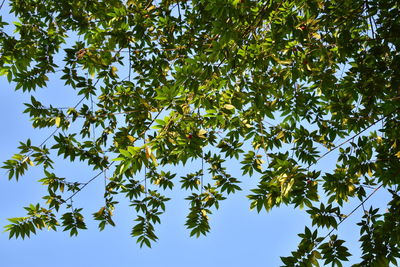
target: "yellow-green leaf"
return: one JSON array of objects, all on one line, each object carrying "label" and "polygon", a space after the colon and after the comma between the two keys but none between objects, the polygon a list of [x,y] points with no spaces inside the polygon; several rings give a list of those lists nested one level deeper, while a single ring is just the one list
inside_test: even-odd
[{"label": "yellow-green leaf", "polygon": [[134,136],[128,135],[127,138],[128,138],[131,143],[132,141],[132,143],[136,141],[136,138],[132,137]]},{"label": "yellow-green leaf", "polygon": [[229,104],[225,104],[224,107],[226,109],[231,110],[235,108],[233,105]]},{"label": "yellow-green leaf", "polygon": [[113,66],[112,65],[110,72],[111,70],[111,75],[114,77],[118,76],[116,74],[117,70],[118,71],[117,67]]},{"label": "yellow-green leaf", "polygon": [[55,120],[55,125],[58,127],[60,127],[61,119],[60,117],[56,117]]},{"label": "yellow-green leaf", "polygon": [[370,168],[368,168],[368,174],[371,178],[373,175],[373,174]]},{"label": "yellow-green leaf", "polygon": [[198,135],[198,137],[202,138],[206,138],[205,134],[208,132],[204,129],[200,129],[197,135]]},{"label": "yellow-green leaf", "polygon": [[31,167],[35,166],[35,165],[33,161],[29,159],[28,161],[29,165],[33,166]]},{"label": "yellow-green leaf", "polygon": [[279,132],[276,138],[277,139],[282,139],[280,138],[284,137],[284,131],[283,130]]},{"label": "yellow-green leaf", "polygon": [[287,196],[291,189],[293,185],[295,180],[292,178],[286,187],[283,195],[286,196]]},{"label": "yellow-green leaf", "polygon": [[145,148],[146,158],[149,159],[150,158],[152,154],[151,147],[147,146]]}]

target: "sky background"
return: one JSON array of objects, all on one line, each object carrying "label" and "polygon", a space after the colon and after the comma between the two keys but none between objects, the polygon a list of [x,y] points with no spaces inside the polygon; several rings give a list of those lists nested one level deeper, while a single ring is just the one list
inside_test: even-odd
[{"label": "sky background", "polygon": [[[9,267],[36,266],[46,267],[81,266],[148,266],[181,267],[188,266],[205,266],[209,267],[224,266],[279,266],[281,262],[278,256],[289,256],[291,250],[295,250],[299,241],[297,234],[304,231],[304,225],[312,225],[305,211],[295,210],[292,206],[275,209],[268,213],[263,210],[260,214],[249,209],[250,203],[246,196],[257,181],[256,177],[241,176],[239,161],[228,161],[225,165],[230,173],[241,180],[244,190],[221,202],[220,209],[210,216],[211,231],[206,237],[194,238],[189,237],[190,231],[184,226],[190,203],[184,199],[191,192],[179,190],[179,174],[175,179],[175,189],[164,194],[172,198],[167,204],[166,213],[161,217],[162,223],[156,226],[156,233],[159,239],[151,249],[146,247],[140,248],[135,239],[129,235],[137,213],[120,196],[121,204],[117,205],[114,218],[117,227],[107,227],[103,232],[99,232],[97,225],[91,218],[91,214],[97,211],[103,204],[104,179],[96,179],[74,198],[74,207],[83,207],[88,230],[80,231],[77,237],[69,237],[69,232],[62,232],[61,227],[58,232],[43,230],[25,240],[8,239],[8,233],[0,232],[0,266]],[[8,83],[4,77],[0,77],[0,148],[0,161],[4,162],[17,152],[18,142],[30,138],[35,146],[39,144],[55,129],[36,130],[32,128],[28,115],[22,113],[25,108],[23,102],[29,102],[31,93],[14,92],[14,85]],[[41,167],[33,167],[18,181],[8,181],[6,170],[0,169],[0,227],[8,224],[7,218],[25,216],[24,206],[45,202],[40,198],[46,194],[45,187],[36,181],[44,177]],[[69,88],[64,86],[62,81],[53,78],[47,88],[37,90],[33,95],[45,104],[52,104],[57,107],[74,106],[78,100]],[[360,253],[358,244],[359,230],[355,224],[362,215],[362,208],[341,225],[338,232],[339,238],[344,239],[351,252],[354,256],[350,258],[352,263],[357,262]],[[71,180],[84,182],[97,174],[83,164],[66,162],[57,160],[55,173],[61,177],[67,177]],[[381,189],[365,205],[384,208],[388,195]],[[336,153],[331,153],[317,164],[317,168],[328,171],[335,167]],[[198,170],[199,164],[195,162],[182,169],[175,169],[182,175],[189,171]],[[347,213],[360,203],[356,198],[351,202],[346,204],[342,211]],[[6,22],[9,18],[6,4],[0,12]],[[47,144],[51,146],[51,139]]]}]

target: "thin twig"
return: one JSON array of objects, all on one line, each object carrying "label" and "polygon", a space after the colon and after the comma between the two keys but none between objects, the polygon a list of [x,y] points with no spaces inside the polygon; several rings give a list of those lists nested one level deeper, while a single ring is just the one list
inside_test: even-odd
[{"label": "thin twig", "polygon": [[316,243],[314,247],[318,246],[321,243],[336,230],[339,226],[341,224],[348,218],[356,211],[361,207],[363,207],[364,203],[374,194],[383,186],[381,185],[378,187],[365,198],[361,203],[348,214],[338,223],[336,228],[332,229],[329,233],[324,236],[322,240],[317,243]]},{"label": "thin twig", "polygon": [[129,52],[129,56],[128,54],[129,60],[129,66],[128,79],[130,83],[131,80],[131,71],[132,67],[131,62],[131,50],[130,45],[128,46]]},{"label": "thin twig", "polygon": [[76,195],[83,189],[98,177],[102,174],[116,162],[112,162],[105,168],[100,172],[85,183],[79,189],[66,199],[64,201],[65,204],[68,200],[70,200]]},{"label": "thin twig", "polygon": [[[59,128],[56,128],[42,143],[38,146],[41,147],[52,137],[60,130],[60,126]],[[76,109],[83,101],[86,97],[87,96],[83,96],[75,105],[73,108],[74,109]],[[33,151],[32,151],[26,155],[25,158],[25,159],[32,155],[35,152]],[[95,87],[100,80],[100,78],[98,78],[94,84],[93,87]],[[121,47],[118,52],[114,55],[113,59],[115,59],[117,55],[122,49],[122,47]],[[66,118],[67,121],[71,116],[73,114],[69,114]]]},{"label": "thin twig", "polygon": [[371,124],[367,127],[357,133],[351,137],[347,139],[338,145],[334,147],[330,150],[325,153],[321,156],[314,162],[309,165],[308,167],[310,167],[314,165],[320,160],[335,150],[352,140],[356,137],[358,136],[381,121],[386,118],[393,113],[395,112],[393,111],[386,115],[384,116],[380,119]]}]

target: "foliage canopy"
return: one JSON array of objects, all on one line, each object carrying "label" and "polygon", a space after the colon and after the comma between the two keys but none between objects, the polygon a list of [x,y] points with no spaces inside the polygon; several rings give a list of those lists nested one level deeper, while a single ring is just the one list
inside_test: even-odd
[{"label": "foliage canopy", "polygon": [[[10,7],[18,21],[14,23],[15,32],[0,31],[0,73],[15,85],[15,89],[29,93],[47,85],[48,81],[61,72],[61,78],[81,100],[67,109],[46,105],[33,97],[25,106],[35,128],[55,127],[53,134],[41,144],[32,144],[30,140],[21,143],[18,153],[4,163],[10,179],[19,179],[30,166],[42,166],[45,176],[39,181],[48,188],[48,195],[44,196],[45,204],[27,206],[27,216],[10,219],[11,224],[5,227],[11,237],[25,237],[43,228],[68,230],[73,236],[86,227],[80,208],[71,207],[69,200],[109,169],[104,195],[105,205],[92,215],[101,229],[114,223],[112,216],[118,194],[124,194],[138,213],[132,234],[140,244],[149,246],[157,239],[154,226],[158,223],[168,200],[162,193],[178,184],[189,193],[190,208],[186,223],[191,235],[200,236],[210,230],[208,217],[221,201],[241,188],[240,179],[231,175],[226,165],[227,158],[239,161],[244,175],[255,175],[260,183],[249,193],[250,206],[259,212],[284,205],[305,208],[311,219],[315,230],[306,227],[297,250],[282,260],[284,266],[317,266],[321,263],[341,266],[350,254],[343,241],[333,234],[322,236],[317,232],[321,228],[335,229],[347,218],[340,210],[346,202],[358,199],[362,204],[378,189],[390,191],[392,198],[385,213],[373,208],[365,209],[359,225],[362,257],[358,266],[386,266],[400,258],[400,195],[400,126],[399,122],[400,82],[400,18],[398,0],[295,0],[265,1],[243,0],[166,0],[154,1],[132,0],[86,0],[11,0]],[[74,182],[57,176],[53,167],[53,159],[59,156],[74,162],[79,159],[100,173],[88,181]],[[334,171],[319,170],[318,161],[332,151],[339,151]],[[178,178],[172,166],[194,165],[193,160],[201,163],[201,168]],[[0,30],[10,26],[0,17]]]}]

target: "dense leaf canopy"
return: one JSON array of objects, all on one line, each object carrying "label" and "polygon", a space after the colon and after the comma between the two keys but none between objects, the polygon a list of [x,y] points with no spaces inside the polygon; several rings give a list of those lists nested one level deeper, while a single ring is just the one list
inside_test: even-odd
[{"label": "dense leaf canopy", "polygon": [[[186,223],[191,235],[199,236],[210,231],[209,216],[226,197],[240,189],[241,177],[234,177],[226,165],[233,160],[240,164],[244,175],[254,175],[259,183],[249,194],[250,206],[259,212],[284,205],[302,208],[310,215],[314,230],[306,227],[297,250],[282,259],[284,266],[317,266],[331,263],[340,266],[350,255],[342,240],[333,231],[347,218],[340,210],[346,202],[355,200],[363,203],[377,190],[387,190],[392,198],[385,212],[364,208],[364,215],[359,222],[362,257],[358,266],[387,266],[400,257],[400,199],[398,186],[400,182],[400,14],[398,0],[288,0],[272,1],[236,0],[163,0],[157,1],[121,0],[11,0],[11,11],[17,20],[13,25],[0,19],[0,71],[17,89],[28,93],[47,86],[49,80],[59,77],[81,100],[67,108],[44,104],[33,96],[25,111],[31,117],[34,128],[55,128],[54,132],[41,144],[34,144],[29,140],[21,143],[18,153],[3,164],[11,179],[19,179],[30,166],[42,166],[45,176],[39,181],[49,189],[43,204],[26,206],[27,216],[12,219],[6,229],[12,237],[25,237],[43,228],[68,230],[73,236],[86,227],[81,210],[69,204],[76,194],[84,194],[84,188],[108,170],[104,195],[105,205],[92,215],[101,228],[115,224],[112,217],[117,195],[124,195],[139,214],[131,232],[140,244],[150,246],[157,238],[155,228],[168,200],[162,193],[176,186],[188,191],[189,210]],[[53,164],[56,157],[84,162],[99,173],[87,181],[72,181],[58,176]],[[339,153],[334,171],[321,170],[317,162],[333,151]],[[189,168],[186,175],[178,177],[171,166],[194,165],[201,169]],[[329,228],[329,235],[320,235],[319,228]],[[12,26],[15,32],[4,30]]]}]

